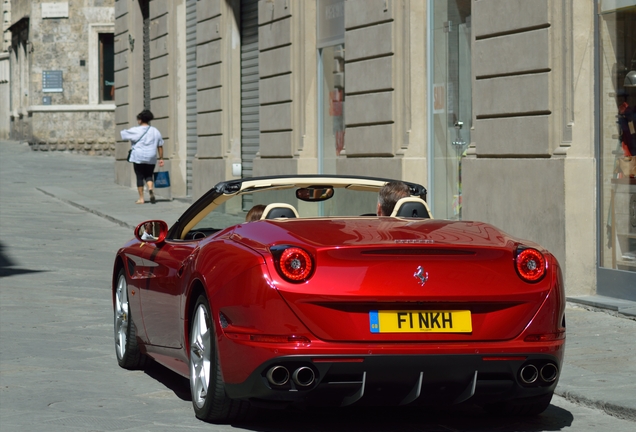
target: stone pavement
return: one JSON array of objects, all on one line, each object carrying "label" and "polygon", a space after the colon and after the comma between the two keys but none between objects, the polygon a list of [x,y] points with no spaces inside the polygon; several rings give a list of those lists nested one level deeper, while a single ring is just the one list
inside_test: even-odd
[{"label": "stone pavement", "polygon": [[[153,205],[149,201],[148,193],[145,191],[145,204],[135,204],[138,194],[136,188],[120,186],[114,183],[114,158],[94,156],[98,158],[110,161],[111,169],[92,169],[82,182],[77,182],[75,176],[61,177],[58,183],[36,187],[43,193],[81,209],[87,211],[116,223],[122,226],[131,228],[131,238],[133,229],[141,222],[152,219],[160,219],[166,221],[170,227],[186,209],[190,206],[191,202],[177,199],[168,200],[163,198],[161,194],[168,195],[161,189],[157,189],[157,203]],[[71,155],[80,158],[85,156]]]},{"label": "stone pavement", "polygon": [[[565,361],[556,393],[574,402],[603,410],[609,414],[636,422],[636,315],[636,302],[620,302],[618,306],[595,296],[589,298],[573,297],[569,299],[566,312],[567,334]],[[50,160],[55,171],[54,179],[50,184],[36,187],[43,193],[76,207],[131,229],[144,220],[161,219],[171,225],[190,204],[185,200],[160,200],[155,204],[136,205],[137,193],[135,189],[114,184],[114,159],[107,157],[93,157],[58,153],[39,155]],[[10,152],[31,152],[27,145],[14,142],[0,141],[4,155],[10,145]]]}]

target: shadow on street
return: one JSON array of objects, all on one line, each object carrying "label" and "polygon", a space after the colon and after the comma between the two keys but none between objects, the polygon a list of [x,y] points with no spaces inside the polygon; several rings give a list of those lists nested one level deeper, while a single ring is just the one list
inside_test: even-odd
[{"label": "shadow on street", "polygon": [[503,432],[522,431],[532,432],[545,431],[559,431],[573,423],[573,414],[552,404],[542,415],[534,417],[498,417],[484,412],[481,408],[473,406],[462,406],[442,408],[422,407],[381,408],[375,407],[332,409],[312,409],[305,411],[287,409],[283,411],[259,410],[254,413],[249,421],[233,426],[255,431],[284,432],[322,431],[339,432],[437,431],[499,431]]},{"label": "shadow on street", "polygon": [[147,375],[159,382],[173,392],[180,399],[186,401],[192,401],[189,384],[189,380],[174,372],[151,360],[149,360],[144,370]]},{"label": "shadow on street", "polygon": [[11,259],[5,252],[4,244],[0,243],[0,277],[5,277],[23,274],[31,273],[42,272],[42,270],[34,270],[18,268],[14,267],[15,263]]},{"label": "shadow on street", "polygon": [[[309,408],[305,410],[296,408],[278,409],[264,409],[252,407],[248,420],[232,423],[233,427],[260,432],[316,432],[320,431],[339,432],[439,431],[496,431],[505,432],[520,431],[525,432],[558,431],[571,426],[574,418],[570,411],[551,405],[542,415],[531,417],[508,417],[489,414],[478,407],[467,404],[453,407],[360,407],[338,408]],[[146,374],[164,385],[183,401],[191,401],[189,380],[154,362],[150,361],[145,370]]]}]

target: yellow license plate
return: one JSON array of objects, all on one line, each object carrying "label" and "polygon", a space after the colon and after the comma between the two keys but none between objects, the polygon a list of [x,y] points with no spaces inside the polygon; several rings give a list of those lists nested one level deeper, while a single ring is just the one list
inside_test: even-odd
[{"label": "yellow license plate", "polygon": [[389,311],[385,310],[379,311],[369,311],[370,325],[370,329],[372,333],[426,333],[430,332],[441,333],[468,333],[472,332],[471,312],[467,310],[439,311],[415,311],[393,310]]}]

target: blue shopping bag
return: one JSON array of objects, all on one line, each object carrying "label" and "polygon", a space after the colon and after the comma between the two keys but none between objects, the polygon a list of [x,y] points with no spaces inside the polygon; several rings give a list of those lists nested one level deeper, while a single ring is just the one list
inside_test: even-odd
[{"label": "blue shopping bag", "polygon": [[154,173],[154,184],[155,188],[165,188],[170,187],[170,181],[169,172],[167,171],[160,171]]}]

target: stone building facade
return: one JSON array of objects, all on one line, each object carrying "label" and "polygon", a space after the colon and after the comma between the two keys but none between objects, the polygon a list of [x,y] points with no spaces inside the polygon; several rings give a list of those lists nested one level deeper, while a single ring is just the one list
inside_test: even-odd
[{"label": "stone building facade", "polygon": [[[130,144],[119,140],[118,130],[134,125],[135,115],[145,107],[155,112],[155,125],[164,135],[173,196],[197,198],[219,181],[250,176],[304,173],[378,175],[420,182],[428,187],[430,204],[436,217],[490,222],[515,235],[535,241],[554,252],[563,265],[568,295],[599,293],[636,298],[636,290],[615,290],[603,273],[600,242],[606,227],[600,215],[609,209],[599,192],[599,129],[599,58],[594,53],[603,42],[599,27],[605,12],[636,7],[633,0],[435,0],[136,0],[116,0],[115,4],[116,146],[116,182],[133,186],[132,169],[125,159]],[[611,268],[624,285],[636,287],[631,269]]]},{"label": "stone building facade", "polygon": [[10,46],[11,80],[9,105],[1,116],[10,118],[10,138],[28,142],[34,150],[69,151],[100,155],[113,155],[116,143],[113,138],[115,105],[113,96],[114,80],[114,0],[61,1],[51,2],[44,0],[11,0]]},{"label": "stone building facade", "polygon": [[[11,17],[11,5],[10,0],[0,0],[0,106],[3,110],[8,111],[10,104],[10,56],[9,51],[11,35],[9,29]],[[0,114],[0,139],[8,139],[10,128],[9,116],[4,114]]]}]

